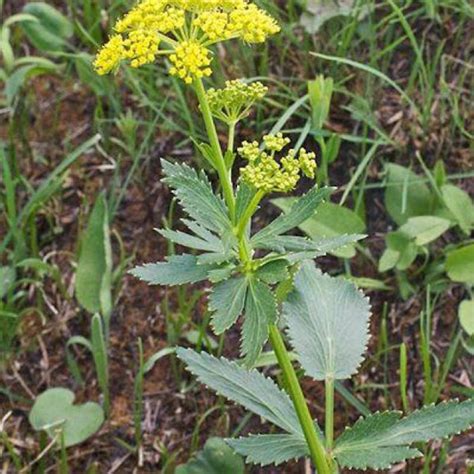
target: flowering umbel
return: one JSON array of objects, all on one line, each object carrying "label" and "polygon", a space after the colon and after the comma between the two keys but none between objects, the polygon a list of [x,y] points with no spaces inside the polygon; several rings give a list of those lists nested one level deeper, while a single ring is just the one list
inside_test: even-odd
[{"label": "flowering umbel", "polygon": [[275,155],[283,150],[290,142],[288,138],[279,133],[275,135],[267,135],[263,137],[263,147],[256,141],[250,143],[244,141],[238,151],[241,157],[249,162],[245,167],[241,169],[241,179],[257,189],[265,193],[274,192],[288,192],[293,190],[299,181],[301,172],[308,177],[314,179],[316,168],[315,154],[302,148],[297,152],[293,149],[289,150],[286,155],[281,158],[279,162],[276,159]]},{"label": "flowering umbel", "polygon": [[269,89],[260,82],[246,83],[240,80],[225,81],[225,87],[221,89],[210,88],[206,93],[212,115],[218,119],[228,124],[236,123],[247,116],[253,104],[264,97]]},{"label": "flowering umbel", "polygon": [[182,79],[189,84],[195,79],[210,75],[212,71],[210,67],[212,55],[209,47],[216,43],[237,38],[249,43],[260,43],[265,41],[268,36],[277,33],[280,29],[276,21],[268,14],[247,0],[142,0],[132,10],[116,23],[114,28],[115,32],[98,53],[94,65],[100,75],[106,74],[116,69],[122,61],[128,60],[131,66],[135,68],[155,61],[158,55],[168,55],[171,63],[170,73]]}]

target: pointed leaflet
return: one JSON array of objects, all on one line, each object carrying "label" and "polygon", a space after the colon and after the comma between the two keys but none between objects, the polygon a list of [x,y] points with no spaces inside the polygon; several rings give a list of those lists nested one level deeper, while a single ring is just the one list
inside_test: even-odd
[{"label": "pointed leaflet", "polygon": [[348,244],[353,243],[364,238],[366,236],[359,234],[354,234],[350,235],[341,235],[336,237],[313,240],[303,237],[283,235],[285,236],[276,236],[270,237],[263,242],[258,243],[254,248],[258,248],[272,250],[279,252],[289,251],[304,252],[312,252],[316,256],[320,256],[337,249]]},{"label": "pointed leaflet", "polygon": [[365,470],[369,468],[374,470],[389,469],[393,464],[402,462],[406,460],[421,457],[422,453],[418,449],[405,446],[396,446],[392,447],[377,447],[377,449],[361,449],[353,450],[336,455],[339,466],[350,469],[358,469]]},{"label": "pointed leaflet", "polygon": [[245,408],[288,432],[298,435],[303,436],[297,416],[289,397],[284,391],[280,390],[274,382],[254,369],[249,371],[239,366],[235,363],[222,358],[218,359],[206,353],[198,353],[190,349],[177,348],[177,355],[187,366],[188,370],[194,374],[200,382],[206,385],[221,395],[245,407]]},{"label": "pointed leaflet", "polygon": [[199,237],[179,231],[175,231],[170,229],[159,229],[158,231],[162,236],[171,241],[179,245],[194,249],[210,252],[223,252],[224,248],[222,243],[217,237],[213,236],[212,240],[205,240]]},{"label": "pointed leaflet", "polygon": [[166,262],[154,263],[136,267],[130,271],[132,275],[150,284],[163,285],[179,285],[189,283],[194,283],[206,279],[209,271],[216,267],[213,265],[198,265],[196,256],[185,254],[168,257]]},{"label": "pointed leaflet", "polygon": [[249,463],[259,464],[263,466],[273,464],[277,465],[292,459],[297,459],[301,457],[309,455],[307,444],[305,440],[301,435],[289,434],[262,434],[260,435],[252,435],[235,439],[226,439],[227,443],[238,453],[246,457],[246,462]]},{"label": "pointed leaflet", "polygon": [[245,309],[245,317],[242,332],[241,354],[245,356],[245,363],[250,368],[255,362],[260,354],[262,349],[268,338],[268,325],[272,323],[276,320],[276,302],[275,297],[268,285],[254,278],[250,278],[248,282],[248,288]]},{"label": "pointed leaflet", "polygon": [[414,449],[410,448],[411,444],[417,442],[425,442],[432,439],[440,439],[458,433],[471,427],[474,423],[474,400],[470,399],[462,403],[454,401],[428,406],[416,411],[400,420],[401,413],[394,412],[377,413],[358,420],[353,427],[349,428],[338,438],[334,453],[340,464],[344,466],[381,468],[420,454]]},{"label": "pointed leaflet", "polygon": [[319,204],[329,197],[333,190],[332,188],[325,188],[319,189],[316,186],[305,195],[299,198],[291,207],[288,213],[282,214],[254,236],[251,240],[253,246],[257,246],[265,242],[268,238],[280,235],[296,227],[313,215]]},{"label": "pointed leaflet", "polygon": [[229,279],[221,282],[216,285],[209,297],[209,309],[213,311],[212,318],[212,323],[215,334],[221,334],[233,325],[242,312],[244,307],[248,283],[246,278],[241,276]]},{"label": "pointed leaflet", "polygon": [[221,232],[230,228],[231,226],[226,207],[222,199],[214,194],[211,185],[204,172],[198,173],[187,165],[181,164],[173,164],[165,160],[160,160],[166,177],[163,181],[174,189],[173,193],[175,194],[184,210],[201,225],[216,232]]},{"label": "pointed leaflet", "polygon": [[284,305],[283,311],[288,327],[288,331],[293,347],[300,357],[301,364],[308,374],[318,380],[323,380],[328,377],[342,379],[350,377],[357,369],[362,360],[368,340],[368,325],[370,314],[370,307],[368,301],[351,282],[322,274],[312,262],[306,261],[295,278],[295,288]]}]

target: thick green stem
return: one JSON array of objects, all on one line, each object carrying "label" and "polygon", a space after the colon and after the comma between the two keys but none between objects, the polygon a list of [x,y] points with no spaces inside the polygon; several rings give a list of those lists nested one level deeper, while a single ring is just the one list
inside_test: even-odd
[{"label": "thick green stem", "polygon": [[269,336],[283,375],[289,394],[291,398],[306,439],[312,460],[318,471],[318,474],[332,474],[327,462],[326,451],[322,442],[317,433],[296,374],[291,362],[282,337],[278,328],[275,324],[269,325]]},{"label": "thick green stem", "polygon": [[230,175],[225,162],[212,115],[207,99],[205,90],[201,78],[196,78],[194,82],[195,89],[202,113],[211,147],[214,153],[216,169],[221,183],[226,203],[227,204],[232,221],[235,219],[235,200],[233,188]]}]

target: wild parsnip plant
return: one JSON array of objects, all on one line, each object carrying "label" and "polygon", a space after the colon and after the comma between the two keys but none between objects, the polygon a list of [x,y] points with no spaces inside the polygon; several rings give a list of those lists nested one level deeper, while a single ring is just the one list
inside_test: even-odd
[{"label": "wild parsnip plant", "polygon": [[[163,55],[168,62],[170,74],[184,81],[195,92],[208,137],[208,143],[196,143],[199,151],[218,175],[219,186],[214,188],[205,171],[197,171],[184,164],[162,160],[164,182],[170,186],[187,216],[183,221],[187,232],[164,228],[159,233],[174,243],[190,249],[188,253],[171,256],[164,261],[135,268],[131,273],[150,284],[177,285],[206,281],[211,285],[209,300],[213,329],[216,334],[225,333],[242,315],[241,353],[244,361],[237,363],[188,349],[177,349],[178,356],[201,381],[222,395],[241,404],[282,430],[282,434],[262,434],[228,440],[228,444],[250,462],[266,465],[309,455],[320,474],[337,472],[339,467],[384,469],[394,463],[422,455],[412,444],[448,436],[468,428],[474,421],[474,401],[452,402],[425,407],[403,418],[398,411],[378,413],[362,418],[334,440],[334,383],[353,375],[362,361],[368,338],[370,307],[368,300],[350,282],[323,274],[315,266],[313,259],[360,239],[361,235],[350,235],[329,239],[313,240],[290,233],[314,214],[318,206],[330,197],[333,189],[316,185],[292,203],[291,208],[257,232],[252,232],[252,219],[265,197],[272,193],[291,193],[302,179],[317,180],[315,153],[291,147],[289,139],[281,134],[271,134],[235,145],[236,125],[245,119],[254,103],[262,99],[267,91],[263,84],[241,80],[228,81],[222,89],[206,89],[202,79],[211,76],[215,59],[211,47],[224,41],[237,39],[247,43],[261,43],[280,30],[277,22],[267,13],[247,0],[143,0],[116,24],[114,34],[98,54],[95,65],[99,75],[115,71],[123,61],[135,68],[151,63]],[[291,344],[306,374],[325,383],[326,413],[324,435],[311,416],[282,335],[285,326]],[[253,369],[268,339],[271,343],[283,375],[284,389]],[[215,120],[224,124],[229,132],[225,146],[219,141]],[[236,157],[245,164],[236,171]]]}]

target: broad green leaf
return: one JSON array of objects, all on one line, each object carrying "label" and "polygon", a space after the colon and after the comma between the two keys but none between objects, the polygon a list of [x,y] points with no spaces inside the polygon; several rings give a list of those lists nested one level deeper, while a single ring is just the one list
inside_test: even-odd
[{"label": "broad green leaf", "polygon": [[245,470],[244,463],[241,457],[236,454],[232,450],[223,439],[214,437],[207,440],[203,450],[199,451],[196,456],[184,465],[181,465],[176,468],[175,474],[244,474]]},{"label": "broad green leaf", "polygon": [[16,273],[15,268],[11,267],[4,266],[0,268],[0,299],[6,296],[9,291],[13,286],[15,282],[16,278]]},{"label": "broad green leaf", "polygon": [[387,467],[392,463],[422,454],[414,449],[410,449],[410,444],[418,442],[426,442],[433,439],[441,439],[453,435],[470,428],[474,421],[474,400],[471,399],[461,403],[454,401],[445,402],[437,405],[430,405],[412,413],[404,418],[400,419],[401,412],[393,412],[377,413],[365,418],[361,418],[351,428],[347,428],[336,442],[335,455],[341,465],[347,467],[364,468],[368,467],[379,468]]},{"label": "broad green leaf", "polygon": [[42,2],[30,2],[25,5],[22,11],[38,19],[38,22],[28,21],[22,22],[22,27],[26,35],[35,48],[41,51],[48,52],[53,52],[62,51],[66,49],[68,39],[72,37],[74,30],[73,24],[61,13],[49,4]]},{"label": "broad green leaf", "polygon": [[29,415],[29,422],[36,431],[45,430],[53,439],[56,430],[62,429],[64,440],[66,447],[72,446],[81,443],[97,432],[104,420],[102,408],[96,403],[88,402],[82,405],[73,405],[75,395],[69,390],[62,388],[53,388],[47,390],[37,397]]},{"label": "broad green leaf", "polygon": [[307,374],[318,380],[323,380],[327,378],[342,379],[347,378],[354,374],[362,361],[369,337],[368,328],[370,313],[370,306],[367,298],[349,281],[331,277],[320,272],[313,263],[307,261],[302,266],[295,279],[295,288],[282,308],[292,346],[300,358],[300,362]]},{"label": "broad green leaf", "polygon": [[289,274],[288,269],[289,262],[284,259],[279,259],[270,262],[258,268],[255,274],[257,278],[269,284],[275,284],[289,278]]},{"label": "broad green leaf", "polygon": [[213,289],[209,297],[209,309],[213,312],[211,323],[216,334],[221,334],[232,326],[241,314],[244,308],[246,297],[248,282],[247,278],[240,276],[223,281],[217,284]]},{"label": "broad green leaf", "polygon": [[450,221],[441,217],[431,216],[419,216],[409,218],[406,223],[401,226],[399,230],[413,239],[414,239],[416,245],[420,246],[425,245],[435,240],[450,228]]},{"label": "broad green leaf", "polygon": [[387,186],[385,192],[385,205],[388,213],[397,224],[402,225],[411,217],[432,214],[434,206],[434,197],[431,191],[422,181],[420,177],[407,168],[394,164],[387,164]]},{"label": "broad green leaf", "polygon": [[464,191],[458,187],[450,184],[445,184],[441,189],[442,196],[445,204],[456,220],[459,226],[463,231],[464,233],[469,234],[474,227],[474,205],[469,195]]},{"label": "broad green leaf", "polygon": [[161,160],[162,167],[165,175],[166,176],[163,181],[173,188],[173,192],[188,215],[198,222],[198,224],[218,233],[228,230],[232,228],[224,201],[219,197],[214,194],[210,183],[204,172],[197,173],[195,170],[184,164],[177,164],[171,163],[165,160]]},{"label": "broad green leaf", "polygon": [[278,236],[297,227],[313,215],[316,209],[323,201],[327,199],[334,190],[331,188],[324,188],[320,189],[315,187],[305,195],[295,200],[287,212],[282,214],[278,217],[262,230],[252,237],[251,241],[254,246],[264,242],[270,237]]},{"label": "broad green leaf", "polygon": [[235,439],[226,439],[227,443],[238,453],[246,458],[247,463],[259,464],[263,466],[273,464],[277,465],[290,460],[296,460],[301,457],[309,455],[307,444],[305,440],[301,435],[289,434],[263,434],[259,435],[252,435]]},{"label": "broad green leaf", "polygon": [[207,279],[208,272],[215,267],[211,265],[198,265],[196,256],[186,254],[167,257],[167,261],[156,263],[146,264],[142,266],[137,266],[129,272],[134,276],[153,285],[180,285],[188,283],[193,283]]},{"label": "broad green leaf", "polygon": [[91,214],[87,227],[82,239],[80,254],[77,270],[75,290],[77,299],[84,308],[91,313],[101,313],[105,316],[110,314],[112,307],[111,294],[112,260],[107,204],[104,193],[98,197]]},{"label": "broad green leaf", "polygon": [[458,314],[461,325],[466,333],[470,336],[474,336],[474,300],[465,300],[461,302],[458,310]]},{"label": "broad green leaf", "polygon": [[255,369],[247,370],[233,362],[223,358],[218,359],[204,352],[198,353],[190,349],[177,348],[177,355],[187,366],[188,370],[196,376],[200,382],[206,385],[220,395],[241,405],[250,411],[288,432],[301,436],[302,433],[298,419],[289,396],[276,385],[274,381],[266,377]]},{"label": "broad green leaf", "polygon": [[446,270],[450,279],[456,282],[474,284],[474,244],[471,244],[451,251],[447,254],[446,265]]},{"label": "broad green leaf", "polygon": [[251,367],[258,358],[268,338],[268,325],[274,323],[277,317],[275,296],[269,287],[264,283],[253,278],[248,280],[248,287],[245,306],[245,316],[242,331],[241,354],[245,356],[245,362],[247,366]]},{"label": "broad green leaf", "polygon": [[[349,209],[330,202],[325,202],[320,205],[312,216],[298,226],[299,228],[315,241],[347,234],[362,234],[365,230],[365,224],[355,212]],[[336,248],[330,252],[337,256],[345,258],[352,258],[355,254],[355,250],[353,245],[348,245],[342,248]],[[279,198],[271,201],[285,212],[289,212],[293,198]]]}]

